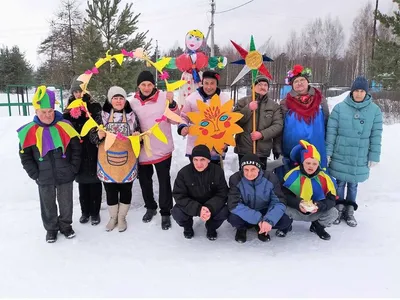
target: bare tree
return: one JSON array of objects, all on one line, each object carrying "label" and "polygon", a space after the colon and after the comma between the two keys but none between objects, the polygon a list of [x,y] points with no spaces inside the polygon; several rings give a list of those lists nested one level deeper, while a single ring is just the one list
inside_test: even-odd
[{"label": "bare tree", "polygon": [[336,60],[343,55],[344,49],[343,50],[344,42],[344,36],[343,27],[338,17],[336,19],[332,19],[329,15],[324,21],[322,30],[323,34],[323,43],[322,52],[324,57],[326,61],[325,70],[325,82],[331,82],[332,67],[332,63]]},{"label": "bare tree", "polygon": [[374,12],[371,3],[368,4],[362,8],[357,16],[353,22],[353,26],[352,33],[349,43],[349,54],[356,60],[356,64],[353,76],[354,75],[364,75],[368,76],[368,71],[371,60],[372,43],[373,31],[373,16]]}]

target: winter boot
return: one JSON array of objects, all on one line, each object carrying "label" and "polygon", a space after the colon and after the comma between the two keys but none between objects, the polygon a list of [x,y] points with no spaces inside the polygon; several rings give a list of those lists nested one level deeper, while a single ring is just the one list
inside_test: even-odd
[{"label": "winter boot", "polygon": [[183,233],[185,238],[188,239],[192,239],[194,235],[194,231],[192,227],[192,226],[188,227],[184,227],[184,231]]},{"label": "winter boot", "polygon": [[95,226],[99,224],[101,222],[100,215],[96,215],[98,216],[92,216],[91,219],[91,225]]},{"label": "winter boot", "polygon": [[59,232],[55,231],[48,231],[46,235],[46,242],[49,243],[53,243],[57,241],[57,233]]},{"label": "winter boot", "polygon": [[237,229],[235,237],[235,240],[240,243],[245,243],[247,239],[247,230],[245,229]]},{"label": "winter boot", "polygon": [[216,240],[218,235],[216,230],[212,229],[208,230],[207,229],[207,233],[206,235],[209,240],[212,241]]},{"label": "winter boot", "polygon": [[292,226],[291,224],[288,228],[281,230],[277,229],[275,235],[278,237],[284,237],[286,236],[288,232],[292,231]]},{"label": "winter boot", "polygon": [[170,216],[162,216],[161,220],[162,218],[161,224],[162,230],[167,230],[171,228],[171,220]]},{"label": "winter boot", "polygon": [[119,203],[118,220],[118,228],[119,232],[123,232],[126,231],[127,227],[126,217],[128,213],[130,206],[130,204]]},{"label": "winter boot", "polygon": [[72,228],[72,227],[69,228],[62,231],[60,231],[67,239],[71,239],[75,237],[76,235],[73,229]]},{"label": "winter boot", "polygon": [[352,227],[356,227],[357,226],[357,222],[354,216],[354,206],[350,205],[346,207],[345,216],[345,220],[348,226]]},{"label": "winter boot", "polygon": [[332,223],[336,225],[337,225],[341,223],[341,219],[342,220],[344,216],[344,212],[345,206],[343,204],[339,204],[335,206],[338,211],[338,218]]},{"label": "winter boot", "polygon": [[89,215],[83,214],[82,215],[79,220],[80,223],[83,224],[88,223],[89,219]]},{"label": "winter boot", "polygon": [[110,219],[107,225],[106,226],[106,231],[111,231],[116,227],[117,223],[118,209],[119,211],[118,204],[116,205],[108,206],[109,213],[110,215]]},{"label": "winter boot", "polygon": [[157,213],[156,209],[147,209],[145,214],[142,219],[143,222],[146,223],[150,222],[152,219]]},{"label": "winter boot", "polygon": [[325,231],[324,226],[323,226],[317,221],[313,221],[315,222],[312,222],[310,227],[310,231],[316,233],[321,239],[326,240],[330,240],[331,236]]},{"label": "winter boot", "polygon": [[258,239],[263,242],[269,242],[270,240],[270,236],[271,235],[267,234],[262,233],[264,234],[258,234]]}]

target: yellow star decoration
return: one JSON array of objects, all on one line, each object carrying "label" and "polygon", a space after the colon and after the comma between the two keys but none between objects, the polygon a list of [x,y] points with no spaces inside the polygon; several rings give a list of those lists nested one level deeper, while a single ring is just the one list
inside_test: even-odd
[{"label": "yellow star decoration", "polygon": [[226,144],[232,146],[236,146],[234,135],[243,132],[242,128],[235,123],[243,117],[242,113],[232,112],[233,103],[232,99],[221,106],[221,102],[218,95],[214,95],[211,99],[209,106],[200,100],[197,100],[197,106],[199,110],[198,112],[192,112],[186,113],[193,124],[189,128],[189,135],[198,136],[194,145],[198,145],[202,144],[207,146],[211,150],[214,148],[217,153],[222,154]]}]

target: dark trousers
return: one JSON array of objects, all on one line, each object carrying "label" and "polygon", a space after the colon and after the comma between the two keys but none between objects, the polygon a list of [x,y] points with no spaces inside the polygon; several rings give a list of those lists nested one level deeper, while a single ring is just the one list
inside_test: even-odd
[{"label": "dark trousers", "polygon": [[[265,170],[266,170],[267,160],[269,158],[265,157],[259,157],[260,160],[262,164],[262,169]],[[241,161],[244,155],[242,155],[238,154],[239,164],[239,170],[241,166]]]},{"label": "dark trousers", "polygon": [[[164,161],[154,164],[156,171],[159,183],[159,198],[160,214],[163,216],[170,216],[172,207],[173,206],[172,193],[170,174],[170,170],[172,158],[172,156]],[[143,198],[145,203],[145,208],[152,209],[156,210],[158,206],[154,199],[153,184],[152,177],[154,173],[153,165],[139,165],[138,171],[139,177],[139,182],[141,187],[142,193]]]},{"label": "dark trousers", "polygon": [[[41,214],[42,220],[44,227],[47,231],[52,231],[56,232],[59,230],[62,232],[71,228],[72,221],[73,207],[73,182],[68,183],[54,186],[54,185],[38,185],[39,193]],[[59,206],[59,216],[58,213],[58,208],[56,203],[56,199]]]},{"label": "dark trousers", "polygon": [[[226,205],[221,210],[214,215],[212,215],[210,219],[207,221],[205,225],[207,229],[208,230],[212,231],[218,229],[227,218],[229,214],[229,211]],[[172,210],[172,216],[179,226],[186,228],[194,226],[193,225],[193,216],[187,215],[179,206],[175,205]]]},{"label": "dark trousers", "polygon": [[[235,214],[230,213],[228,217],[228,221],[231,225],[237,229],[249,229],[253,227],[257,227],[259,225],[257,224],[251,224],[245,221],[237,215]],[[283,214],[283,215],[279,221],[271,228],[275,229],[284,230],[288,228],[289,228],[293,221],[293,220],[289,218],[286,214]]]},{"label": "dark trousers", "polygon": [[88,184],[80,183],[78,184],[79,188],[79,197],[82,215],[89,216],[98,216],[101,207],[102,195],[102,185],[99,181],[99,183],[92,183]]},{"label": "dark trousers", "polygon": [[125,204],[131,204],[132,196],[132,188],[133,182],[128,182],[130,183],[104,183],[104,185],[106,192],[107,204],[110,206],[117,205],[119,202]]}]

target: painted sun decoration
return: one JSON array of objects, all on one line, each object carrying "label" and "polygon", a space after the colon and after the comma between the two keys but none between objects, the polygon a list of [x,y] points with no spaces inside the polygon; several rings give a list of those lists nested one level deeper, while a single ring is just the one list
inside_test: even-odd
[{"label": "painted sun decoration", "polygon": [[207,146],[211,150],[214,148],[217,153],[222,154],[226,145],[236,146],[234,135],[243,132],[243,129],[235,123],[240,120],[243,116],[241,113],[236,112],[232,112],[233,103],[232,99],[221,106],[221,102],[218,95],[214,95],[208,105],[201,100],[197,100],[197,106],[199,110],[198,112],[189,112],[187,115],[193,124],[189,128],[189,135],[198,136],[194,145],[198,145],[202,144]]}]

